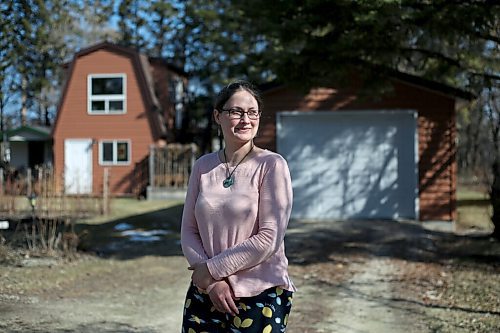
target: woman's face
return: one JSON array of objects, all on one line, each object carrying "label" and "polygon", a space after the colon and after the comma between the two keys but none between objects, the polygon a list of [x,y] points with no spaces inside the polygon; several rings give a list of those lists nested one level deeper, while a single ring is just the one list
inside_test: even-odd
[{"label": "woman's face", "polygon": [[[222,110],[214,110],[215,121],[220,125],[226,141],[232,141],[236,143],[245,143],[253,139],[257,133],[260,119],[250,119],[247,112],[259,112],[258,104],[255,98],[246,90],[239,90],[232,95],[224,105]],[[237,113],[224,111],[223,110],[243,111],[242,117],[238,119]]]}]

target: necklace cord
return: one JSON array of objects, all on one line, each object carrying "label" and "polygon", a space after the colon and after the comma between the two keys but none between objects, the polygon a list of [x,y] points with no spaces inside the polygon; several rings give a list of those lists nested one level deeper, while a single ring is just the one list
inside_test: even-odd
[{"label": "necklace cord", "polygon": [[251,149],[247,152],[243,158],[239,161],[231,172],[230,171],[225,152],[225,147],[223,150],[224,160],[226,168],[226,173],[227,177],[226,180],[232,179],[231,178],[237,168],[249,154],[253,151],[254,145],[252,145]]}]

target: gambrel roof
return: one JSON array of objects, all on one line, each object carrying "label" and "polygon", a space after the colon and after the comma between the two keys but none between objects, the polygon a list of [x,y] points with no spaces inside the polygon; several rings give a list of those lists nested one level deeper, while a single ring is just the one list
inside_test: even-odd
[{"label": "gambrel roof", "polygon": [[153,66],[162,66],[182,77],[187,77],[186,73],[174,65],[169,63],[162,59],[154,57],[149,57],[131,48],[125,47],[108,42],[102,42],[81,50],[75,54],[71,62],[65,65],[67,68],[67,75],[62,94],[59,102],[57,115],[54,126],[54,131],[57,126],[60,111],[67,94],[69,83],[73,74],[75,64],[79,58],[100,50],[104,50],[123,55],[130,58],[134,67],[141,94],[146,104],[152,132],[156,138],[165,138],[167,130],[163,112],[166,108],[157,97],[153,75]]}]

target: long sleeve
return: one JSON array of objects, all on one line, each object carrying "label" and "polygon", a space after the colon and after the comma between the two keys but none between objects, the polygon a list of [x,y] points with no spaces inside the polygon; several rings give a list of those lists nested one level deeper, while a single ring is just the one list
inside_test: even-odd
[{"label": "long sleeve", "polygon": [[188,187],[183,211],[181,227],[181,246],[184,254],[190,265],[208,260],[208,257],[203,247],[195,215],[195,206],[199,191],[199,179],[200,181],[199,163],[195,163],[189,179]]},{"label": "long sleeve", "polygon": [[253,236],[242,242],[225,250],[207,261],[207,265],[210,272],[215,279],[220,280],[237,272],[254,266],[266,260],[278,251],[283,244],[285,232],[287,227],[291,212],[292,204],[292,193],[291,180],[289,170],[285,160],[281,157],[274,160],[274,162],[264,174],[259,190],[258,219],[258,230]]}]

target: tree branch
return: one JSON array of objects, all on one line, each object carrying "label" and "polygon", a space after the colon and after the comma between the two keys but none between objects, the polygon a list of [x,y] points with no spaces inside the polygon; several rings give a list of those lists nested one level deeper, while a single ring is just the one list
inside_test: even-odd
[{"label": "tree branch", "polygon": [[499,75],[484,73],[478,72],[474,72],[470,71],[469,73],[473,76],[477,76],[497,81],[500,81],[500,77]]},{"label": "tree branch", "polygon": [[498,44],[500,44],[500,38],[497,36],[492,35],[483,33],[476,31],[470,31],[472,34],[478,37],[488,41],[492,41]]},{"label": "tree branch", "polygon": [[456,59],[447,56],[439,52],[431,50],[420,48],[418,48],[404,47],[399,49],[403,52],[415,52],[423,54],[439,59],[446,61],[448,63],[460,68],[463,68],[459,61]]}]

